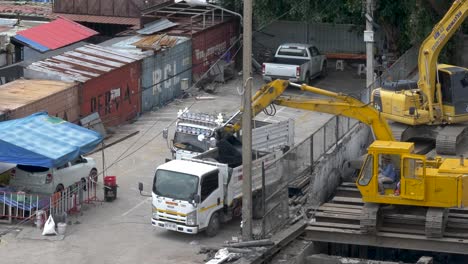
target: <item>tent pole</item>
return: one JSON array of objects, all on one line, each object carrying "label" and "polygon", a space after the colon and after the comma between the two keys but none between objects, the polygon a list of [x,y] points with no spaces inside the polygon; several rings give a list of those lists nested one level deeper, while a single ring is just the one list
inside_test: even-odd
[{"label": "tent pole", "polygon": [[104,145],[104,141],[102,141],[102,159],[103,175],[103,180],[106,175],[105,170],[105,152],[104,154],[105,149]]}]

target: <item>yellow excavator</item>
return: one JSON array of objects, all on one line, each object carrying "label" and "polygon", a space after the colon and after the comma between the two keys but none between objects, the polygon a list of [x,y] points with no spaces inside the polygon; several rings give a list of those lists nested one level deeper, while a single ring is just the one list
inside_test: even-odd
[{"label": "yellow excavator", "polygon": [[450,8],[438,24],[436,24],[431,33],[424,41],[419,49],[418,66],[419,78],[417,82],[404,80],[388,82],[383,82],[382,87],[374,90],[372,94],[372,102],[375,108],[381,111],[382,115],[388,119],[396,122],[392,129],[398,140],[405,141],[421,138],[435,141],[436,149],[438,154],[456,154],[456,146],[464,137],[467,131],[467,125],[463,123],[468,121],[468,69],[461,67],[444,64],[438,64],[437,60],[442,49],[448,41],[460,27],[467,16],[468,0],[455,0]]},{"label": "yellow excavator", "polygon": [[[331,92],[304,84],[300,85],[281,80],[276,80],[265,85],[253,96],[252,101],[253,114],[254,116],[272,104],[283,106],[344,116],[356,119],[371,127],[376,139],[368,148],[368,152],[356,183],[365,204],[360,224],[362,233],[372,233],[376,231],[381,212],[380,205],[392,205],[407,206],[407,214],[417,213],[426,215],[425,229],[427,237],[442,237],[445,228],[448,208],[463,208],[468,202],[468,164],[463,157],[459,159],[440,158],[430,159],[423,155],[414,154],[414,143],[395,141],[391,130],[384,116],[370,104],[366,104],[348,95]],[[394,165],[397,173],[395,181],[388,185],[384,184],[379,191],[379,172],[382,167],[381,161],[385,157],[390,158]],[[326,99],[309,99],[289,97],[282,95],[289,85],[296,86],[305,91],[327,97]]]}]

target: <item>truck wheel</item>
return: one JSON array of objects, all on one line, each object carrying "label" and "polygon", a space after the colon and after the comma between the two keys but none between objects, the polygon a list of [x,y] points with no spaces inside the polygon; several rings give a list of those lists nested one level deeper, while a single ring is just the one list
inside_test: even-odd
[{"label": "truck wheel", "polygon": [[216,236],[220,228],[220,224],[219,217],[218,213],[214,213],[211,217],[207,228],[205,232],[208,237],[212,237]]},{"label": "truck wheel", "polygon": [[322,67],[322,70],[320,74],[320,75],[322,78],[326,77],[328,73],[327,68],[327,64],[325,61]]},{"label": "truck wheel", "polygon": [[310,84],[311,82],[310,74],[307,72],[305,77],[304,81],[306,84]]}]

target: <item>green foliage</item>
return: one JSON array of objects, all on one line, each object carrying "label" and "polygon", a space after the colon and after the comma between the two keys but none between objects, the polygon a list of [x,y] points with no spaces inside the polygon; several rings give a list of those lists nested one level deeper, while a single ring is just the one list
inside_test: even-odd
[{"label": "green foliage", "polygon": [[[365,28],[364,7],[365,0],[274,0],[254,0],[253,4],[254,22],[257,28],[267,25],[276,20],[285,20],[315,22],[321,22],[343,24],[352,24],[356,25],[359,32]],[[374,18],[379,27],[386,37],[388,50],[402,53],[412,46],[419,43],[431,32],[434,25],[440,20],[442,16],[436,12],[429,2],[429,0],[406,0],[402,1],[388,0],[374,0],[375,4]],[[236,12],[242,13],[242,0],[221,0],[221,4],[225,7]],[[440,57],[446,59],[454,48],[453,39],[448,43]],[[449,0],[438,9],[439,13],[444,13],[453,0]],[[465,22],[462,29],[465,33],[468,32],[468,26]]]}]

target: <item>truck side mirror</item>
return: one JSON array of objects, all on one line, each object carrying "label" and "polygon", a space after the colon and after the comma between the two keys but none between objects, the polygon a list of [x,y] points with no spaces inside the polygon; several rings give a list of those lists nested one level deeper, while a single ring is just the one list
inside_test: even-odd
[{"label": "truck side mirror", "polygon": [[196,194],[193,196],[193,200],[194,204],[196,204],[200,203],[201,197],[200,199],[200,195]]},{"label": "truck side mirror", "polygon": [[164,128],[162,134],[164,139],[167,139],[168,137],[168,128]]},{"label": "truck side mirror", "polygon": [[141,182],[138,183],[138,188],[141,193],[143,190],[143,183]]}]

